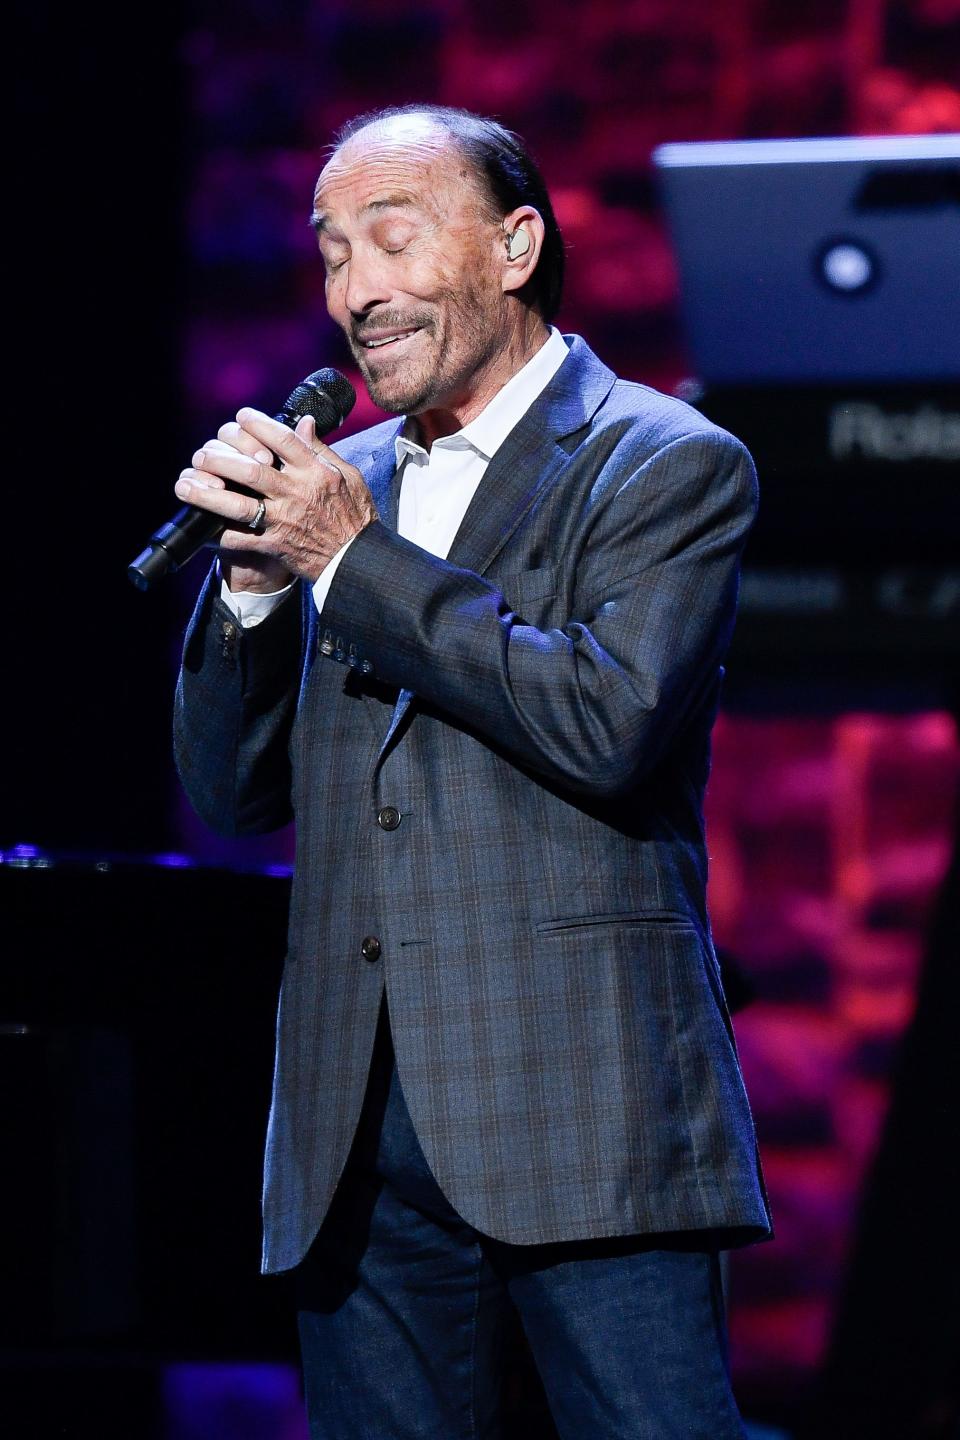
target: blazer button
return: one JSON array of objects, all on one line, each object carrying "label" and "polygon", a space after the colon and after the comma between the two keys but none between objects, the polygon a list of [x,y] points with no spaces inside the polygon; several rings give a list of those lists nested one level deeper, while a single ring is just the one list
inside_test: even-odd
[{"label": "blazer button", "polygon": [[370,962],[375,962],[380,958],[382,951],[381,943],[377,937],[373,936],[366,936],[361,943],[361,953],[366,960]]},{"label": "blazer button", "polygon": [[228,621],[222,624],[221,631],[221,652],[223,659],[235,664],[236,660],[240,631],[238,625]]},{"label": "blazer button", "polygon": [[396,807],[389,806],[381,808],[377,817],[378,823],[383,830],[388,831],[392,831],[398,828],[401,822],[401,813]]}]

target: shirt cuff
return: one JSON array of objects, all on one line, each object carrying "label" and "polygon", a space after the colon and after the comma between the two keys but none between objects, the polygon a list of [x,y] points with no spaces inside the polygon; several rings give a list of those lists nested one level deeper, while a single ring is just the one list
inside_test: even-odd
[{"label": "shirt cuff", "polygon": [[281,590],[267,593],[253,592],[232,592],[222,576],[218,559],[217,571],[221,578],[220,598],[233,613],[243,628],[252,628],[261,623],[274,611],[296,582],[293,581]]},{"label": "shirt cuff", "polygon": [[330,560],[313,586],[312,590],[314,602],[318,613],[322,613],[325,601],[337,569],[343,557],[355,538],[355,535],[343,545]]}]

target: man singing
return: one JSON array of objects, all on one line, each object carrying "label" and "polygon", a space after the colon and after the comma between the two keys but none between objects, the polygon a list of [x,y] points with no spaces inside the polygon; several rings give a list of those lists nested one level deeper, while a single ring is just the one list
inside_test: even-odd
[{"label": "man singing", "polygon": [[399,417],[328,448],[306,418],[292,432],[259,411],[243,408],[181,473],[177,495],[224,518],[222,548],[188,631],[175,715],[179,773],[201,817],[223,834],[262,833],[296,818],[296,860],[266,1161],[264,1271],[297,1270],[305,1386],[313,1440],[490,1440],[499,1434],[498,1392],[505,1316],[516,1307],[564,1440],[723,1440],[743,1434],[728,1379],[717,1251],[770,1233],[756,1144],[709,931],[702,810],[712,724],[734,615],[739,558],[755,509],[755,471],[741,444],[680,402],[614,376],[581,340],[551,327],[562,293],[563,245],[542,178],[517,138],[494,122],[460,111],[420,105],[363,116],[344,129],[315,189],[313,222],[325,271],[328,312],[343,329],[373,401]]}]

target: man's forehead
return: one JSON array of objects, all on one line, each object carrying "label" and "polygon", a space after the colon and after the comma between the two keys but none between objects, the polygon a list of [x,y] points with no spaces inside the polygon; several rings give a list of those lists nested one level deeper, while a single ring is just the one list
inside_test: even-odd
[{"label": "man's forehead", "polygon": [[315,210],[323,211],[326,205],[349,193],[356,201],[379,191],[407,196],[410,201],[431,195],[440,181],[455,178],[470,170],[454,139],[447,130],[426,116],[400,116],[376,122],[355,133],[338,148],[321,173],[315,190]]},{"label": "man's forehead", "polygon": [[414,145],[423,143],[443,147],[449,145],[453,138],[448,127],[435,117],[425,113],[407,113],[400,115],[384,116],[372,121],[352,134],[338,149],[338,154],[348,150],[353,146],[376,142]]}]

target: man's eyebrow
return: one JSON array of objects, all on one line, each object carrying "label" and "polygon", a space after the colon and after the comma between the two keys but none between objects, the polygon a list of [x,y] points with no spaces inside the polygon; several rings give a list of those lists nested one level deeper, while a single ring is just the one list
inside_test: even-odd
[{"label": "man's eyebrow", "polygon": [[[396,192],[384,197],[374,199],[361,207],[360,214],[399,208],[413,209],[421,208],[420,203],[413,195],[405,192]],[[324,232],[329,226],[329,217],[324,211],[314,211],[311,215],[309,221],[311,226],[318,234]]]},{"label": "man's eyebrow", "polygon": [[405,192],[397,192],[385,197],[372,200],[362,207],[361,213],[372,211],[379,211],[392,208],[420,208],[420,204],[414,196]]}]

